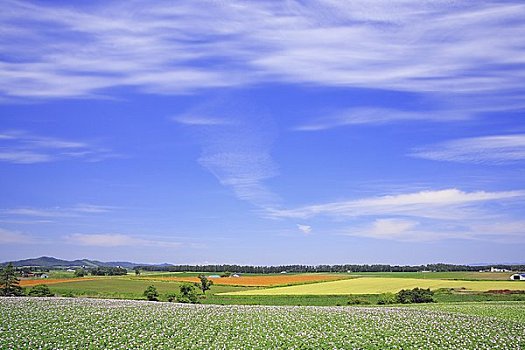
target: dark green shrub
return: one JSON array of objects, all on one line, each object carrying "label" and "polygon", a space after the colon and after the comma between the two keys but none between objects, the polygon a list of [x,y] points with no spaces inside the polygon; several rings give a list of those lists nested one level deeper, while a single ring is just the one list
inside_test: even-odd
[{"label": "dark green shrub", "polygon": [[188,283],[182,283],[180,287],[180,293],[177,297],[177,302],[182,303],[190,303],[194,304],[198,303],[198,297],[195,288],[194,284]]},{"label": "dark green shrub", "polygon": [[396,295],[396,301],[403,304],[414,303],[430,303],[435,301],[433,298],[433,292],[429,289],[415,288],[411,290],[403,290],[399,291]]},{"label": "dark green shrub", "polygon": [[151,285],[147,287],[143,294],[149,301],[158,301],[159,294],[156,288],[152,285]]},{"label": "dark green shrub", "polygon": [[348,305],[367,305],[371,304],[370,301],[362,298],[351,296],[347,302]]},{"label": "dark green shrub", "polygon": [[55,295],[50,291],[50,290],[48,286],[44,284],[40,285],[37,285],[31,288],[28,293],[29,296],[42,297],[50,297]]}]

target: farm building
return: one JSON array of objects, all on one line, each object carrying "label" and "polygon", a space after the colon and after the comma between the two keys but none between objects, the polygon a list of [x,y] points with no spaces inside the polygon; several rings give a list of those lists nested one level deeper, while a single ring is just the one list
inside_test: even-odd
[{"label": "farm building", "polygon": [[240,276],[240,274],[234,274],[230,277],[239,278]]},{"label": "farm building", "polygon": [[518,274],[514,274],[510,276],[510,279],[513,280],[518,280],[525,281],[525,273],[520,273],[522,274],[516,273]]}]

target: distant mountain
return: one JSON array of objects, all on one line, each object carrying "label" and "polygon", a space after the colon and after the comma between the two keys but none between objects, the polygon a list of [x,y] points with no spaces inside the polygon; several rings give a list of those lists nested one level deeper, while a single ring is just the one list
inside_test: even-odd
[{"label": "distant mountain", "polygon": [[[84,259],[72,260],[65,260],[59,259],[52,257],[48,257],[44,256],[42,257],[34,258],[15,261],[12,261],[13,266],[19,267],[24,266],[36,266],[49,268],[54,267],[79,267],[83,266],[88,267],[116,267],[118,266],[126,268],[131,269],[137,266],[143,266],[146,264],[140,264],[129,262],[122,261],[108,262],[103,262],[95,260]],[[7,264],[9,262],[5,262],[1,265]]]}]

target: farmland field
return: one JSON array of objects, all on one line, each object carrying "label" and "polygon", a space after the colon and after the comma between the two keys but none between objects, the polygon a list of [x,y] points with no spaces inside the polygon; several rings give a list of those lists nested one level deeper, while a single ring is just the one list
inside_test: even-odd
[{"label": "farmland field", "polygon": [[[249,286],[274,286],[281,285],[300,284],[338,280],[352,278],[348,275],[322,274],[301,274],[281,275],[263,275],[249,276],[251,275],[236,277],[214,278],[212,280],[215,285]],[[195,283],[199,283],[199,278],[195,276],[180,277],[176,276],[168,277],[163,276],[159,277],[142,277],[142,279],[157,281],[191,282]]]},{"label": "farmland field", "polygon": [[288,307],[185,305],[152,302],[54,298],[0,298],[0,349],[26,348],[59,349],[244,349],[459,349],[521,349],[525,347],[525,324],[522,319],[508,319],[502,315],[523,313],[524,303],[503,303],[496,315],[486,316],[413,308],[311,307]]},{"label": "farmland field", "polygon": [[470,291],[477,291],[500,290],[506,289],[515,290],[525,290],[525,284],[518,281],[474,281],[430,279],[396,278],[373,277],[363,277],[359,278],[302,285],[282,287],[243,291],[229,294],[232,295],[336,295],[359,294],[378,294],[388,292],[397,292],[402,289],[411,289],[416,287],[423,288],[437,289],[442,288],[464,288]]},{"label": "farmland field", "polygon": [[24,279],[20,281],[19,285],[22,287],[30,287],[38,285],[46,284],[47,285],[61,283],[66,283],[71,282],[76,280],[83,281],[94,280],[97,278],[85,278],[79,279],[67,278],[63,278],[61,279]]}]

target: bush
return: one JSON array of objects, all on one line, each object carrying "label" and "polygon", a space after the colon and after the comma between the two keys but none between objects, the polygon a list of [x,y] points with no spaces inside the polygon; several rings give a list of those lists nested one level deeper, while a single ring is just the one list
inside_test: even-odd
[{"label": "bush", "polygon": [[173,302],[177,300],[177,294],[175,293],[170,293],[165,297],[167,297],[167,301],[169,302]]},{"label": "bush", "polygon": [[395,304],[396,302],[396,295],[392,293],[384,293],[382,294],[381,294],[377,302],[378,305],[384,305]]},{"label": "bush", "polygon": [[152,285],[151,285],[147,287],[143,294],[149,301],[158,301],[159,294],[156,288]]},{"label": "bush", "polygon": [[75,297],[75,296],[72,291],[67,291],[63,293],[62,292],[61,296],[64,297],[72,298]]},{"label": "bush", "polygon": [[184,283],[180,285],[180,293],[177,297],[177,302],[182,303],[190,303],[194,304],[198,303],[198,299],[194,284]]},{"label": "bush", "polygon": [[50,291],[50,290],[48,286],[44,284],[40,285],[37,285],[31,288],[28,293],[29,296],[42,297],[50,297],[55,295]]},{"label": "bush", "polygon": [[362,298],[354,297],[350,297],[350,298],[347,302],[348,305],[369,305],[370,303],[370,301]]},{"label": "bush", "polygon": [[406,304],[411,303],[430,303],[435,301],[433,298],[433,292],[429,289],[415,288],[411,290],[403,290],[399,291],[396,295],[396,301],[400,303]]}]

